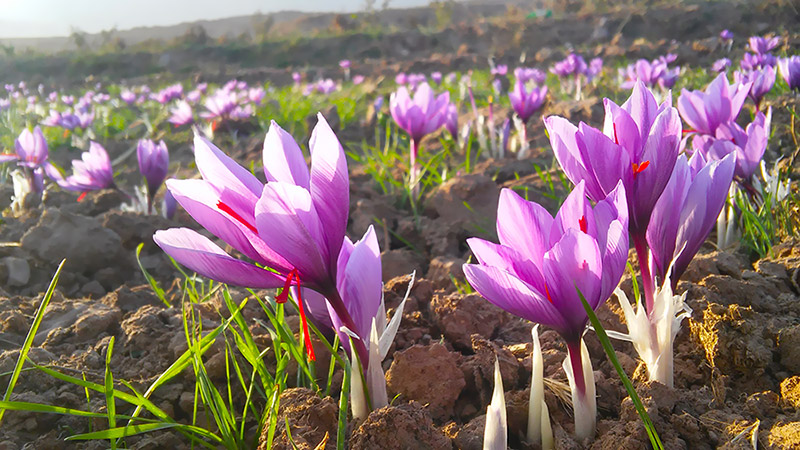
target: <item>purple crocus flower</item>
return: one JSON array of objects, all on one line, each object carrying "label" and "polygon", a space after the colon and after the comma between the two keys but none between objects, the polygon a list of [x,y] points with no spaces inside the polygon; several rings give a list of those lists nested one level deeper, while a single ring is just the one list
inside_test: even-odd
[{"label": "purple crocus flower", "polygon": [[150,140],[143,139],[138,142],[137,149],[137,155],[140,171],[146,180],[147,184],[148,202],[148,210],[152,212],[153,201],[156,193],[166,177],[168,170],[169,160],[169,156],[166,144],[161,140],[157,144]]},{"label": "purple crocus flower", "polygon": [[5,98],[0,98],[0,111],[3,111],[10,108],[11,102],[9,99]]},{"label": "purple crocus flower", "polygon": [[441,85],[443,78],[442,73],[438,71],[431,73],[431,77],[432,81],[438,85]]},{"label": "purple crocus flower", "polygon": [[770,132],[772,110],[769,108],[766,115],[762,112],[758,112],[752,123],[743,130],[735,121],[722,124],[717,128],[716,137],[711,144],[706,153],[707,158],[711,160],[720,160],[730,153],[736,153],[736,168],[734,173],[737,181],[750,188],[752,176],[758,169],[766,149]]},{"label": "purple crocus flower", "polygon": [[339,61],[339,66],[344,69],[350,68],[351,64],[351,61],[346,59],[342,59],[344,60]]},{"label": "purple crocus flower", "polygon": [[772,38],[754,36],[749,38],[748,42],[749,48],[751,51],[757,54],[765,54],[770,52],[779,45],[779,37],[770,37]]},{"label": "purple crocus flower", "polygon": [[120,94],[120,97],[125,103],[129,105],[133,104],[136,100],[136,95],[135,93],[131,91],[126,89],[127,90],[123,90]]},{"label": "purple crocus flower", "polygon": [[493,304],[527,320],[549,326],[557,331],[569,342],[576,342],[581,336],[588,321],[575,289],[576,285],[592,307],[596,308],[609,297],[621,278],[627,261],[628,243],[628,224],[627,203],[624,185],[620,182],[594,208],[586,196],[586,182],[580,181],[569,195],[554,218],[540,205],[523,199],[511,189],[503,188],[499,199],[497,219],[497,232],[500,243],[496,244],[477,238],[468,239],[468,245],[480,264],[465,264],[463,268],[467,279],[474,288]]},{"label": "purple crocus flower", "polygon": [[531,87],[530,91],[526,88],[525,84],[521,79],[517,79],[513,89],[509,93],[509,99],[513,108],[524,124],[527,124],[532,115],[543,106],[547,96],[547,87]]},{"label": "purple crocus flower", "polygon": [[725,29],[719,34],[720,38],[724,41],[729,41],[733,39],[734,35],[730,30],[726,29]]},{"label": "purple crocus flower", "polygon": [[494,67],[492,67],[490,73],[494,76],[498,76],[502,77],[507,75],[508,71],[508,66],[506,65],[498,65]]},{"label": "purple crocus flower", "polygon": [[407,88],[402,86],[390,96],[390,113],[399,127],[408,133],[411,139],[410,158],[410,184],[415,185],[418,169],[416,160],[420,142],[424,136],[437,130],[445,123],[449,101],[449,92],[435,96],[433,91],[427,83],[422,83],[415,91],[412,99]]},{"label": "purple crocus flower", "polygon": [[47,142],[40,128],[36,126],[33,132],[26,128],[21,133],[15,141],[15,154],[0,154],[0,164],[13,161],[16,161],[18,166],[22,167],[28,180],[31,192],[42,192],[44,188],[44,174],[46,170],[49,173],[52,169],[52,165],[48,160],[49,155]]},{"label": "purple crocus flower", "polygon": [[778,65],[781,75],[791,90],[800,90],[800,56],[796,56],[786,57],[788,58],[782,58],[778,60]]},{"label": "purple crocus flower", "polygon": [[292,78],[294,82],[295,85],[298,86],[301,84],[302,80],[302,75],[298,72],[293,72],[292,74]]},{"label": "purple crocus flower", "polygon": [[671,106],[671,99],[667,98],[659,107],[652,92],[641,82],[637,82],[629,99],[621,107],[605,98],[605,122],[603,132],[582,123],[577,127],[562,117],[550,116],[544,120],[555,155],[568,178],[575,183],[585,180],[588,197],[597,202],[607,196],[620,180],[625,184],[631,221],[631,232],[634,236],[644,233],[653,207],[670,176],[678,153],[681,135],[681,125],[677,110]]},{"label": "purple crocus flower", "polygon": [[566,77],[572,75],[578,76],[577,75],[585,73],[587,66],[586,62],[582,56],[573,52],[571,53],[564,59],[555,63],[551,69],[551,72],[561,77]]},{"label": "purple crocus flower", "polygon": [[406,85],[408,83],[408,79],[407,75],[403,72],[400,72],[396,74],[395,79],[396,84],[402,86]]},{"label": "purple crocus flower", "polygon": [[722,58],[715,61],[712,66],[712,71],[719,73],[724,72],[731,67],[731,60],[728,58]]},{"label": "purple crocus flower", "polygon": [[651,252],[651,259],[653,263],[653,276],[658,278],[657,285],[663,283],[671,262],[675,260],[671,274],[672,289],[676,287],[679,279],[712,230],[725,203],[734,172],[736,155],[730,154],[718,161],[707,162],[701,152],[696,152],[688,162],[685,155],[679,156],[669,181],[655,207],[646,235]]},{"label": "purple crocus flower", "polygon": [[591,60],[588,65],[586,72],[587,81],[591,81],[595,78],[602,73],[604,64],[602,58],[596,57]]},{"label": "purple crocus flower", "polygon": [[113,180],[113,171],[109,157],[105,149],[97,142],[91,141],[89,151],[82,153],[81,160],[72,160],[73,174],[65,179],[59,177],[56,180],[61,187],[67,190],[84,192],[116,187]]},{"label": "purple crocus flower", "polygon": [[[576,127],[563,118],[551,116],[544,120],[555,155],[568,178],[574,182],[585,181],[587,194],[594,201],[602,200],[620,180],[625,187],[630,215],[630,231],[640,262],[647,260],[645,233],[655,204],[667,183],[673,170],[681,142],[681,123],[677,110],[671,106],[671,96],[667,95],[665,100],[659,107],[653,94],[641,81],[637,81],[630,97],[622,106],[618,106],[608,99],[604,99],[606,113],[603,132],[581,123]],[[655,286],[646,282],[643,286],[647,304],[647,311],[652,311],[654,299]],[[649,270],[646,263],[641,263],[642,276],[645,281],[650,279]]]},{"label": "purple crocus flower", "polygon": [[745,53],[740,61],[740,66],[742,70],[748,72],[760,69],[769,66],[774,67],[777,63],[777,58],[770,53],[759,54],[757,53]]},{"label": "purple crocus flower", "polygon": [[333,80],[329,78],[323,79],[318,81],[315,85],[315,90],[318,92],[326,95],[336,91],[338,87],[337,83]]},{"label": "purple crocus flower", "polygon": [[353,76],[352,81],[353,85],[359,85],[363,83],[365,79],[365,77],[364,76],[359,74],[360,75],[357,75]]},{"label": "purple crocus flower", "polygon": [[573,375],[573,398],[575,406],[576,433],[581,440],[593,435],[596,410],[593,396],[594,388],[589,361],[584,360],[582,338],[588,319],[578,294],[578,290],[594,310],[606,301],[619,282],[626,266],[628,249],[628,219],[625,189],[621,182],[593,208],[586,196],[586,183],[581,180],[567,198],[554,219],[541,205],[524,200],[510,189],[502,189],[498,205],[497,222],[498,245],[475,237],[467,240],[479,264],[464,264],[463,269],[468,282],[489,302],[517,316],[555,329],[567,343],[569,365],[566,361],[565,368],[570,367]]},{"label": "purple crocus flower", "polygon": [[261,87],[250,88],[247,92],[247,99],[251,102],[256,105],[260,105],[266,95],[266,91]]},{"label": "purple crocus flower", "polygon": [[171,115],[167,120],[176,127],[189,124],[194,121],[192,108],[187,101],[180,100],[173,109],[170,109]]},{"label": "purple crocus flower", "polygon": [[743,85],[749,83],[752,85],[747,96],[752,99],[756,106],[757,111],[761,109],[761,103],[763,98],[773,87],[776,77],[776,70],[770,66],[766,66],[762,69],[747,73],[735,72],[734,77],[735,82]]},{"label": "purple crocus flower", "polygon": [[[344,325],[353,330],[357,329],[337,286],[340,251],[343,245],[349,208],[349,184],[346,159],[342,146],[323,117],[318,115],[319,121],[310,138],[311,170],[307,167],[302,151],[291,136],[272,121],[264,143],[264,166],[266,185],[203,137],[195,136],[195,160],[202,180],[167,180],[167,186],[181,206],[203,227],[241,253],[268,270],[232,257],[207,238],[192,230],[183,228],[158,231],[153,238],[161,248],[180,263],[206,277],[226,283],[257,288],[276,288],[291,283],[314,290],[325,297]],[[366,346],[357,340],[356,347],[362,362],[367,361]]]},{"label": "purple crocus flower", "polygon": [[519,67],[514,70],[514,75],[516,79],[520,80],[524,83],[531,81],[538,85],[540,85],[544,83],[546,79],[546,73],[536,68]]},{"label": "purple crocus flower", "polygon": [[444,124],[446,108],[449,103],[449,93],[446,92],[436,96],[431,88],[427,83],[422,83],[414,92],[412,97],[406,87],[402,86],[390,96],[390,109],[392,116],[400,128],[407,132],[413,141],[418,143],[424,136],[437,130]]},{"label": "purple crocus flower", "polygon": [[718,126],[723,123],[734,121],[738,115],[751,88],[751,83],[740,84],[740,83],[729,84],[724,73],[717,76],[708,86],[705,91],[689,91],[683,89],[677,103],[677,107],[683,120],[691,127],[690,131],[710,135],[714,135]]}]

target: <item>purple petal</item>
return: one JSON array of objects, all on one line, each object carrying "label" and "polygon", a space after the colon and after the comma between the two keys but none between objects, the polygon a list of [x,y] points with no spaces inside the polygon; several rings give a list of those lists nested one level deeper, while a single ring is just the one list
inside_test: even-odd
[{"label": "purple petal", "polygon": [[271,121],[270,128],[266,135],[263,150],[263,158],[264,170],[267,181],[279,181],[297,185],[309,190],[309,171],[301,150],[292,136],[280,127],[275,121]]},{"label": "purple petal", "polygon": [[544,294],[537,291],[526,283],[509,273],[497,268],[470,264],[464,264],[463,270],[468,281],[483,297],[491,303],[515,315],[527,320],[549,326],[559,331],[570,329],[568,323],[555,306],[547,300]]},{"label": "purple petal", "polygon": [[311,171],[310,190],[312,201],[322,227],[322,233],[325,241],[320,241],[320,245],[327,247],[328,263],[332,267],[336,267],[336,262],[345,234],[349,212],[349,178],[346,157],[338,139],[322,115],[318,113],[318,122],[312,133],[309,144],[311,151]]},{"label": "purple petal", "polygon": [[259,235],[268,247],[284,257],[289,264],[300,272],[301,283],[310,283],[317,287],[332,288],[334,282],[329,269],[327,251],[319,246],[322,241],[322,227],[308,191],[298,186],[280,182],[266,183],[261,197],[255,205],[255,220]]},{"label": "purple petal", "polygon": [[187,228],[176,228],[156,231],[153,237],[154,241],[169,255],[183,265],[203,276],[224,283],[255,288],[274,288],[282,286],[285,280],[277,274],[260,268],[231,257],[207,238],[194,231]]},{"label": "purple petal", "polygon": [[502,189],[499,200],[497,214],[497,232],[500,243],[507,247],[513,248],[526,258],[532,260],[537,266],[541,267],[542,258],[545,252],[549,248],[548,241],[553,221],[552,216],[540,205],[523,199],[511,189]]}]

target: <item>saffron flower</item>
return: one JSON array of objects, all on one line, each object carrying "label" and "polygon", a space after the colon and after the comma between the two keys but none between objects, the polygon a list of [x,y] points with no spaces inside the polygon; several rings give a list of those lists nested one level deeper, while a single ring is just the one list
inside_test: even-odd
[{"label": "saffron flower", "polygon": [[170,109],[171,115],[167,120],[176,127],[184,125],[191,124],[194,120],[193,115],[193,111],[191,105],[187,101],[181,100],[176,105],[171,111]]},{"label": "saffron flower", "polygon": [[47,142],[39,126],[36,126],[32,133],[28,128],[24,129],[15,141],[15,154],[0,154],[0,164],[13,161],[17,161],[17,165],[21,167],[28,182],[28,191],[33,192],[42,192],[44,188],[44,173],[54,171],[51,163],[48,161],[49,155]]},{"label": "saffron flower", "polygon": [[715,61],[712,66],[712,71],[719,73],[724,72],[731,67],[731,60],[728,58],[722,58]]},{"label": "saffron flower", "polygon": [[[195,136],[195,160],[203,180],[167,180],[167,186],[178,202],[200,225],[241,253],[268,270],[232,257],[207,238],[192,230],[183,228],[158,231],[153,238],[161,248],[180,263],[206,277],[225,283],[256,288],[273,288],[294,284],[314,290],[325,298],[345,326],[353,331],[358,329],[347,308],[337,284],[338,263],[345,236],[349,206],[349,185],[346,158],[338,139],[322,116],[318,115],[319,121],[310,138],[311,170],[307,166],[302,152],[292,137],[272,121],[264,145],[264,166],[266,185],[203,137]],[[354,343],[361,361],[367,361],[367,349],[362,341]]]},{"label": "saffron flower", "polygon": [[543,106],[547,96],[547,87],[533,87],[529,90],[525,87],[525,82],[518,78],[512,91],[508,94],[511,105],[514,110],[521,119],[523,123],[527,124],[532,115]]},{"label": "saffron flower", "polygon": [[63,189],[74,191],[81,191],[85,192],[110,188],[116,188],[113,178],[113,171],[109,157],[105,149],[97,142],[91,141],[89,151],[82,153],[81,160],[72,160],[73,174],[65,179],[60,176],[56,177],[56,181]]},{"label": "saffron flower", "polygon": [[761,103],[764,97],[773,87],[776,77],[776,69],[770,66],[767,66],[762,69],[744,73],[738,71],[734,73],[734,79],[737,83],[742,84],[750,83],[751,87],[747,96],[752,99],[755,105],[757,110],[761,110]]},{"label": "saffron flower", "polygon": [[479,264],[464,264],[463,269],[469,283],[488,301],[509,312],[530,321],[546,325],[556,330],[566,342],[569,354],[565,367],[571,376],[577,436],[581,439],[593,436],[596,413],[591,365],[581,340],[588,321],[576,288],[580,291],[591,307],[595,309],[608,299],[624,272],[628,250],[628,214],[625,187],[621,181],[593,207],[586,197],[586,182],[580,180],[554,218],[540,205],[525,200],[508,188],[502,190],[498,205],[497,232],[500,243],[496,244],[477,238],[468,239],[468,243]]},{"label": "saffron flower", "polygon": [[725,203],[736,165],[736,154],[730,154],[719,160],[707,161],[701,152],[695,152],[688,162],[685,155],[679,156],[670,179],[654,209],[651,221],[647,230],[647,241],[650,247],[653,264],[653,276],[657,278],[657,284],[664,283],[669,266],[673,264],[671,277],[673,290],[677,285],[678,281],[692,259],[705,241],[715,224],[718,216]]},{"label": "saffron flower", "polygon": [[152,212],[154,198],[159,188],[164,181],[168,172],[169,158],[167,147],[163,140],[158,142],[157,144],[150,140],[143,139],[138,142],[137,149],[137,157],[141,174],[144,176],[147,186],[147,206],[148,212]]},{"label": "saffron flower", "polygon": [[751,187],[751,179],[759,167],[767,146],[770,131],[772,110],[769,108],[766,115],[762,112],[758,112],[752,122],[744,130],[735,122],[730,122],[720,125],[717,130],[716,137],[712,142],[706,153],[707,158],[713,160],[720,160],[730,153],[736,153],[736,163],[735,176],[737,180],[748,188]]},{"label": "saffron flower", "polygon": [[659,107],[652,92],[640,81],[636,83],[629,99],[621,107],[605,98],[605,122],[603,132],[582,123],[577,127],[562,117],[552,116],[546,118],[545,123],[555,155],[566,175],[574,184],[585,180],[587,194],[593,201],[599,201],[607,196],[620,180],[625,185],[630,213],[632,234],[644,234],[652,209],[670,177],[679,149],[681,126],[678,114],[668,97]]},{"label": "saffron flower", "polygon": [[765,37],[754,36],[749,38],[748,42],[749,48],[751,51],[757,54],[765,54],[770,52],[779,45],[780,40],[777,36],[769,38]]},{"label": "saffron flower", "polygon": [[719,35],[721,40],[725,41],[729,41],[733,39],[734,35],[730,30],[726,29],[724,29]]},{"label": "saffron flower", "polygon": [[752,83],[737,83],[729,84],[725,74],[721,73],[712,81],[704,91],[690,91],[683,89],[677,103],[677,107],[683,120],[691,127],[691,132],[715,136],[717,128],[720,124],[735,121],[749,93]]},{"label": "saffron flower", "polygon": [[393,118],[399,127],[409,134],[411,142],[410,155],[410,179],[409,183],[412,187],[416,185],[419,168],[416,161],[420,143],[423,137],[441,128],[447,119],[449,100],[449,92],[435,96],[433,91],[427,83],[422,83],[414,92],[412,98],[407,87],[402,86],[390,96],[390,111]]},{"label": "saffron flower", "polygon": [[800,91],[800,56],[794,56],[778,59],[778,65],[781,75],[786,82],[790,89]]}]

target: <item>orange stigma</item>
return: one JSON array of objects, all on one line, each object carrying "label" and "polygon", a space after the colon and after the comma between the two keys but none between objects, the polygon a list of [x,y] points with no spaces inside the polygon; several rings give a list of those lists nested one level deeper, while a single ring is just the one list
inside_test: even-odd
[{"label": "orange stigma", "polygon": [[276,303],[285,303],[288,298],[289,291],[292,281],[294,281],[297,288],[297,299],[298,307],[301,319],[301,325],[307,354],[310,361],[315,361],[315,355],[311,341],[310,334],[302,300],[302,292],[300,284],[299,272],[295,269],[292,269],[287,276],[283,290],[275,297]]},{"label": "orange stigma", "polygon": [[650,162],[649,161],[645,161],[640,164],[636,163],[633,163],[632,165],[634,178],[648,167]]},{"label": "orange stigma", "polygon": [[258,234],[258,231],[255,226],[254,226],[245,220],[229,206],[221,201],[218,201],[216,206],[222,211],[226,213],[239,222],[245,226],[254,233]]},{"label": "orange stigma", "polygon": [[552,305],[553,303],[551,296],[549,292],[549,289],[546,283],[545,284],[545,291],[547,299]]}]

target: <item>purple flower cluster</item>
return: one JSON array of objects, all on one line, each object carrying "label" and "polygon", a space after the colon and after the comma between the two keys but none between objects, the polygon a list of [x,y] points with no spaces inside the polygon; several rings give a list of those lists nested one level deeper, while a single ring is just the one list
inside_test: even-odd
[{"label": "purple flower cluster", "polygon": [[664,89],[669,89],[673,87],[680,74],[680,67],[669,67],[670,64],[676,60],[677,56],[673,54],[668,54],[651,61],[640,59],[624,68],[619,69],[619,74],[623,81],[621,85],[622,88],[629,89],[633,87],[637,81],[641,81],[647,86],[651,88],[658,86]]}]

